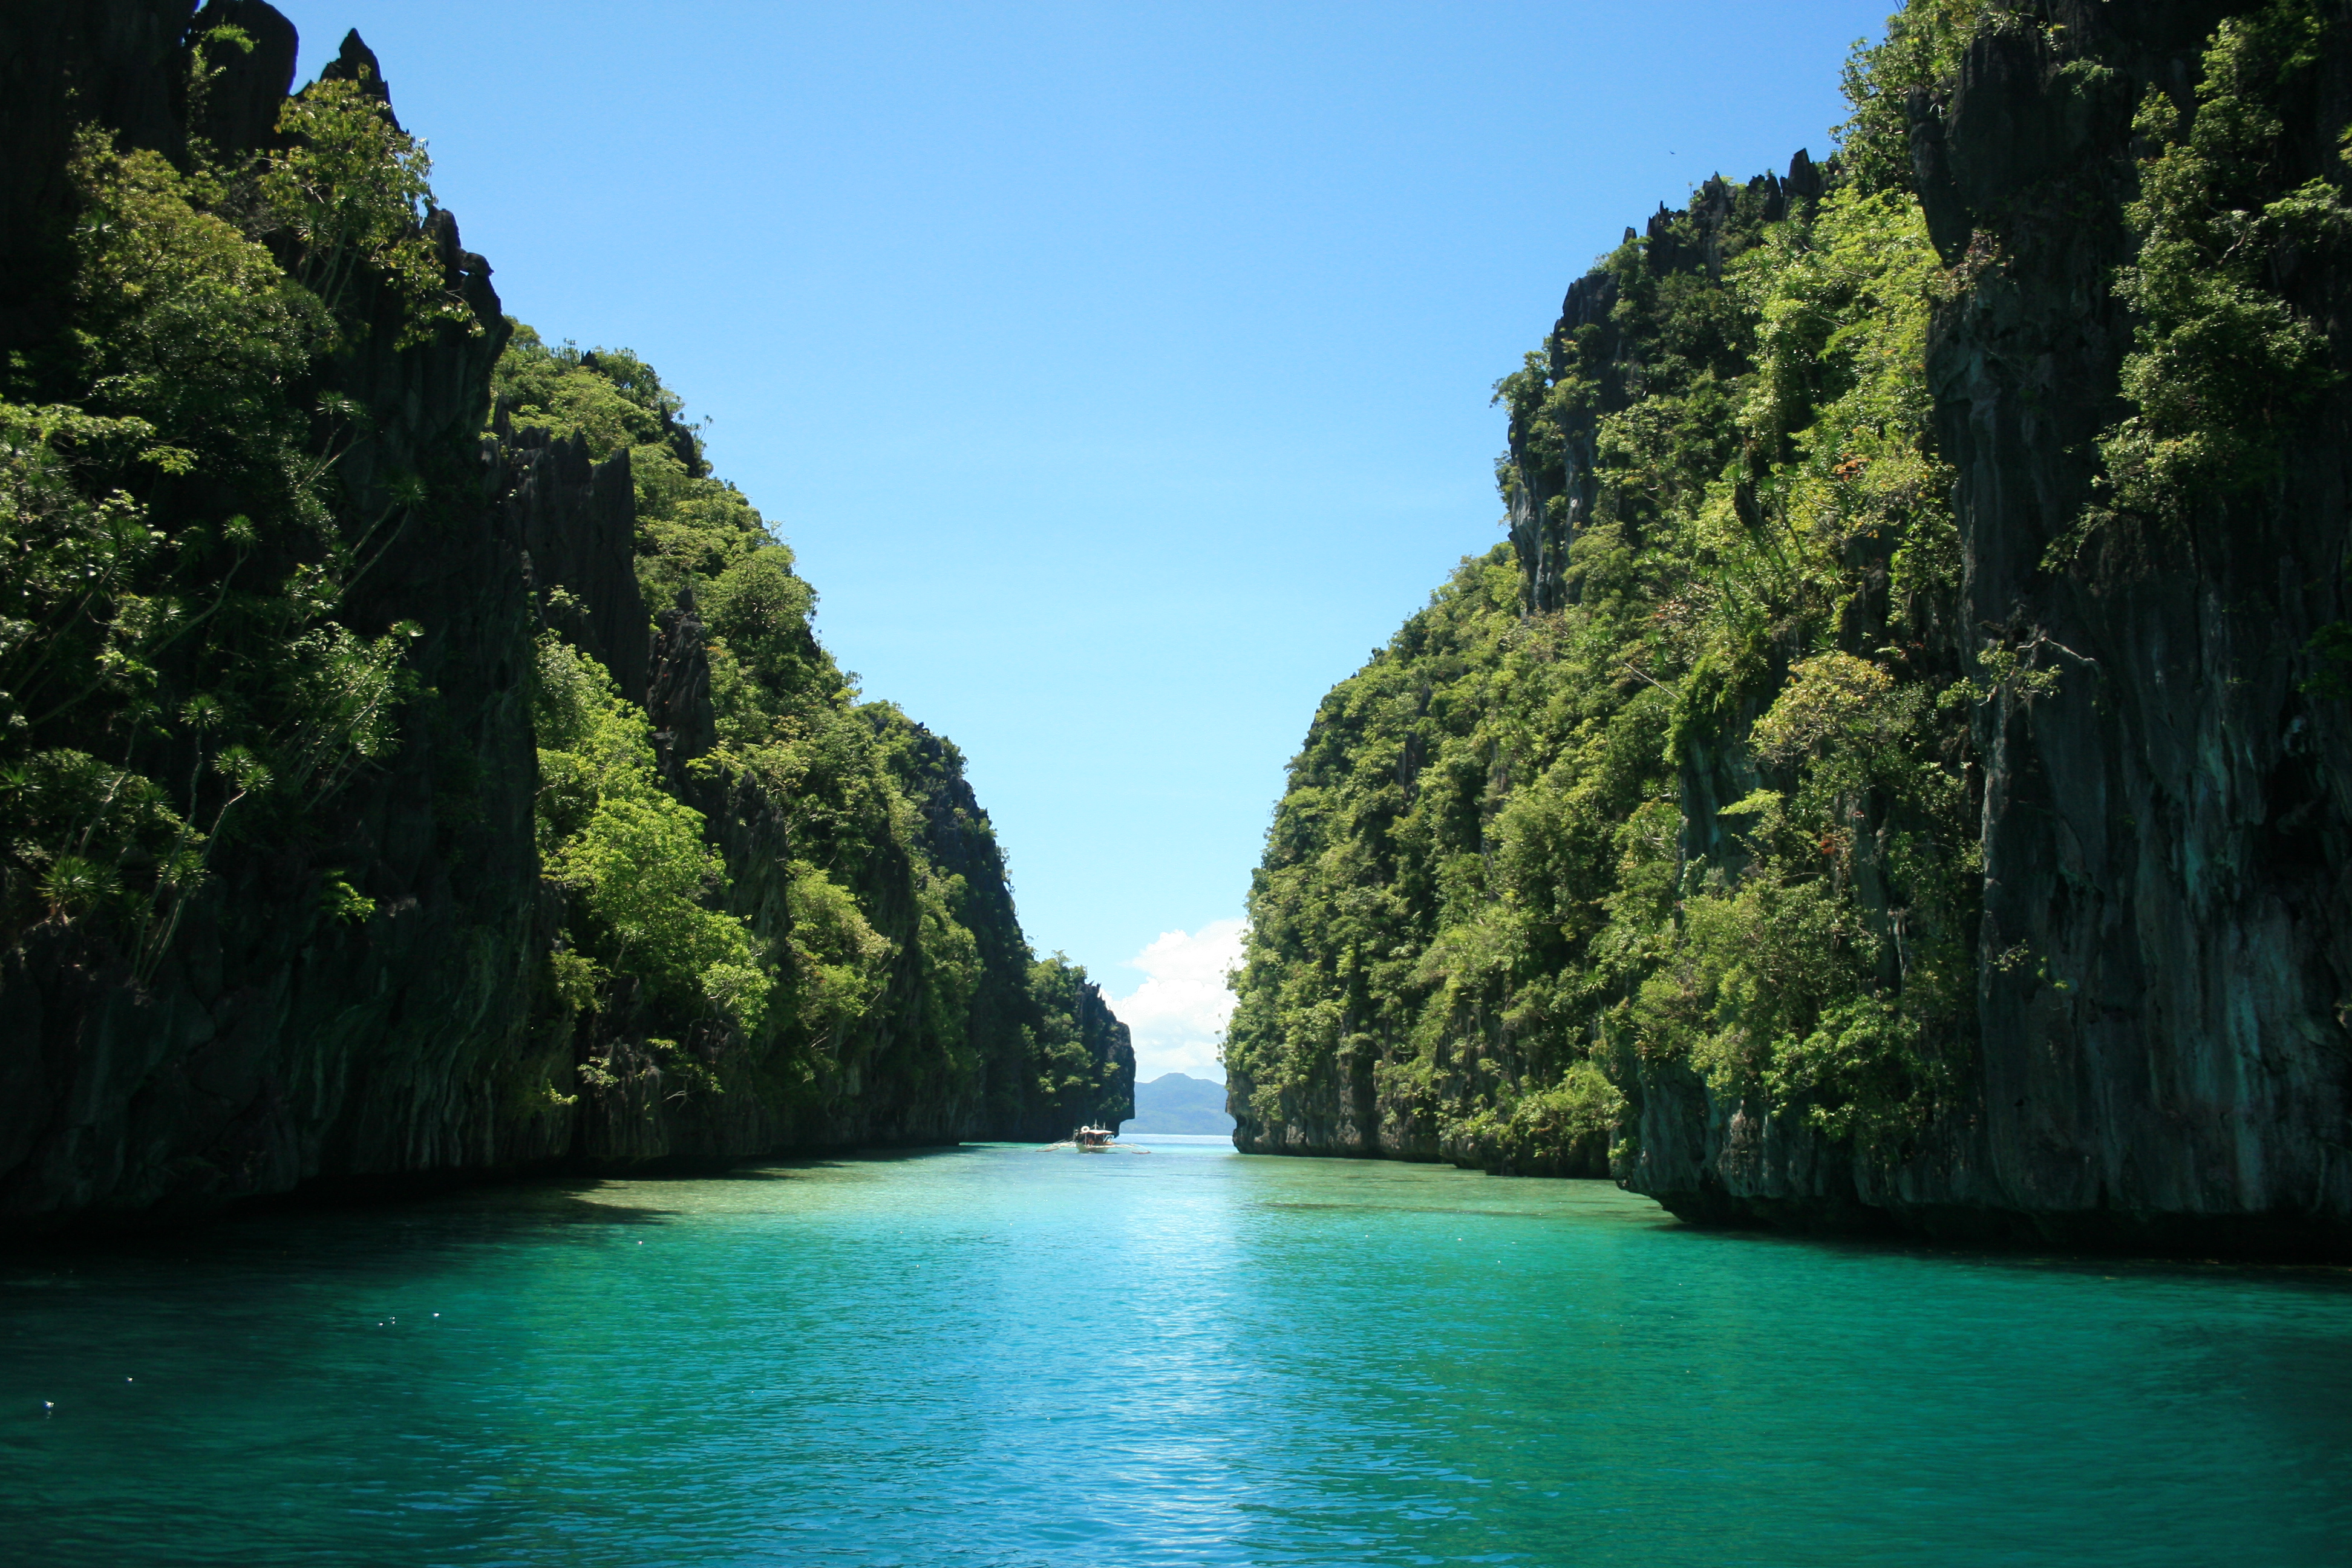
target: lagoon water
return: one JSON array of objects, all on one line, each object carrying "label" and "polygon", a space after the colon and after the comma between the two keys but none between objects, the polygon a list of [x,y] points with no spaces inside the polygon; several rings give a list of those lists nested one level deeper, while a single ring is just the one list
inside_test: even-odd
[{"label": "lagoon water", "polygon": [[258,1215],[155,1244],[0,1263],[0,1558],[26,1563],[743,1564],[1933,1564],[2341,1563],[2352,1555],[2352,1280],[2342,1271],[2086,1263],[1697,1232],[1604,1184],[1498,1179],[1426,1166],[1239,1157],[1220,1141],[1150,1140],[1148,1153],[1083,1154],[1005,1146],[763,1168],[720,1179],[529,1184],[371,1211]]}]

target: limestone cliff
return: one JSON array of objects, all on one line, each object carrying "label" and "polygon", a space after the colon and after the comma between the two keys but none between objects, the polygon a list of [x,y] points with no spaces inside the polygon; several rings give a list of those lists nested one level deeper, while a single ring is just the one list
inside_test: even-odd
[{"label": "limestone cliff", "polygon": [[[305,835],[224,858],[170,950],[144,975],[119,937],[89,921],[37,925],[0,962],[0,1210],[19,1220],[74,1210],[205,1203],[227,1194],[283,1190],[309,1177],[499,1163],[560,1152],[562,1131],[505,1110],[500,1069],[520,1035],[538,894],[528,826],[533,778],[529,725],[518,693],[529,625],[517,541],[486,495],[475,447],[502,329],[486,264],[459,247],[455,222],[436,214],[432,232],[441,267],[483,329],[394,348],[387,331],[319,365],[318,377],[369,411],[368,430],[342,458],[346,483],[363,496],[391,469],[431,475],[438,507],[406,521],[353,598],[351,621],[371,629],[416,621],[415,669],[434,696],[406,714],[390,763],[311,815]],[[103,113],[129,142],[175,153],[184,141],[186,5],[129,4],[7,6],[1,50],[13,74],[5,173],[12,352],[39,354],[68,321],[60,262],[70,197],[62,170],[76,113]],[[291,82],[293,34],[267,6],[215,5],[207,17],[236,16],[259,39],[255,68],[214,85],[208,127],[215,137],[265,135]],[[329,871],[350,875],[382,911],[363,931],[331,921],[318,897]]]},{"label": "limestone cliff", "polygon": [[[1798,1219],[1878,1214],[1932,1229],[2256,1249],[2343,1248],[2352,1222],[2352,1046],[2343,1005],[2352,992],[2352,913],[2343,872],[2352,850],[2352,724],[2315,641],[2347,616],[2346,405],[2335,393],[2288,421],[2275,468],[2215,494],[2185,496],[2173,516],[2116,516],[2074,547],[2113,485],[2100,446],[2124,409],[2123,366],[2147,319],[2117,296],[2117,271],[2138,263],[2147,219],[2131,216],[2155,148],[2135,112],[2153,91],[2193,119],[2225,23],[2256,6],[2061,5],[1979,31],[1948,76],[1905,104],[1916,186],[1938,251],[1965,285],[1938,314],[1930,355],[1937,443],[1951,468],[1964,569],[1950,632],[1957,654],[2006,656],[2051,672],[2041,689],[2011,682],[1977,709],[1970,736],[1982,869],[1970,1107],[1904,1157],[1842,1157],[1685,1086],[1654,1095],[1631,1184],[1690,1214]],[[2276,93],[2277,124],[2258,154],[2273,192],[2341,177],[2335,149],[2352,108],[2352,36],[2340,7],[2309,7],[2315,59]],[[2343,252],[2281,244],[2263,268],[2266,289],[2325,331],[2334,363],[2349,364]]]},{"label": "limestone cliff", "polygon": [[[1954,77],[1912,110],[1919,191],[1940,250],[1956,268],[1992,257],[1940,321],[1932,355],[1938,441],[1954,468],[1965,562],[1958,624],[2059,676],[2041,700],[2013,688],[1979,711],[1973,738],[1983,766],[1984,920],[1978,990],[1982,1120],[1941,1168],[1898,1174],[1881,1191],[1890,1204],[1970,1204],[2096,1226],[2179,1226],[2190,1236],[2344,1237],[2352,1211],[2346,998],[2352,995],[2352,716],[2313,648],[2323,629],[2347,619],[2347,404],[2332,392],[2288,421],[2275,468],[2163,519],[2116,520],[2054,570],[2045,563],[2115,479],[2100,470],[2098,437],[2115,421],[2121,363],[2146,321],[2116,297],[2116,269],[2139,260],[2126,204],[2139,195],[2148,147],[2131,113],[2152,89],[2190,114],[2219,114],[2209,53],[2234,7],[2075,5],[2053,6],[2049,25],[1988,30],[1970,43]],[[2309,7],[2314,58],[2278,84],[2259,198],[2342,177],[2337,148],[2352,107],[2352,35],[2341,6]],[[2325,331],[2331,363],[2352,365],[2351,278],[2341,246],[2297,246],[2278,236],[2260,285]]]},{"label": "limestone cliff", "polygon": [[1454,1159],[1496,1171],[1602,1173],[1694,1219],[2284,1254],[2352,1248],[2352,918],[2342,871],[2352,845],[2352,715],[2345,702],[2347,172],[2337,152],[2352,110],[2352,20],[2335,4],[1953,5],[1914,0],[1855,74],[1856,116],[1838,160],[1737,185],[1712,181],[1570,289],[1558,327],[1503,391],[1514,416],[1503,473],[1511,547],[1474,562],[1318,714],[1268,841],[1227,1066],[1242,1148]]},{"label": "limestone cliff", "polygon": [[[977,945],[978,994],[935,994],[925,905],[893,906],[922,868],[874,864],[845,870],[876,921],[879,995],[826,1037],[746,1039],[661,1015],[620,972],[587,1012],[550,990],[571,907],[542,860],[533,669],[551,637],[584,650],[634,713],[654,708],[669,788],[690,805],[727,870],[725,901],[778,953],[795,939],[783,886],[800,800],[740,774],[687,770],[714,742],[709,677],[692,606],[647,616],[629,457],[593,460],[579,439],[492,418],[491,374],[510,332],[482,261],[439,210],[358,240],[255,216],[324,124],[403,156],[381,69],[354,34],[308,99],[313,121],[285,120],[296,55],[292,26],[256,0],[7,0],[0,24],[0,352],[7,355],[7,539],[15,578],[5,646],[6,867],[0,924],[0,1226],[38,1229],[91,1215],[172,1212],[324,1182],[677,1159],[718,1161],[813,1148],[1055,1133],[1073,1095],[1087,1117],[1120,1113],[1133,1070],[1123,1031],[1079,975],[1034,976],[993,844],[951,748],[908,724],[900,747],[929,859],[953,868]],[[179,268],[249,317],[152,323],[90,283],[97,266]],[[56,561],[108,552],[109,596],[38,598]],[[52,703],[60,658],[99,673]],[[141,216],[101,231],[88,215],[106,201]],[[1079,1063],[1048,1089],[1045,1060]]]}]

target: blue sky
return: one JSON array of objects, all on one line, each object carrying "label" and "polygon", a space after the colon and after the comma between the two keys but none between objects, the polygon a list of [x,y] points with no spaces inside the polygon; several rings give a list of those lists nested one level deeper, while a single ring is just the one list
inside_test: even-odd
[{"label": "blue sky", "polygon": [[1165,1066],[1212,1075],[1216,954],[1230,949],[1270,808],[1318,700],[1421,604],[1458,559],[1500,540],[1491,468],[1504,432],[1489,390],[1549,329],[1567,285],[1623,231],[1717,170],[1738,179],[1830,148],[1842,59],[1893,0],[1412,5],[942,5],[275,0],[301,30],[306,79],[355,25],[379,55],[404,124],[431,143],[436,188],[514,314],[551,338],[636,349],[708,419],[711,456],[789,542],[821,595],[819,633],[866,689],[958,742],[1008,853],[1025,930],[1133,1002],[1147,1076]]}]

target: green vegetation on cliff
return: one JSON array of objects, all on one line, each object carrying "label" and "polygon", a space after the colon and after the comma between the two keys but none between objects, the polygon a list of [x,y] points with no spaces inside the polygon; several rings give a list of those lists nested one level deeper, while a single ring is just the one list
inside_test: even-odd
[{"label": "green vegetation on cliff", "polygon": [[[1117,1109],[1127,1093],[1115,1026],[1079,969],[1031,956],[1014,919],[992,833],[962,784],[961,755],[886,702],[864,702],[812,630],[815,594],[741,492],[712,476],[678,397],[633,353],[550,346],[528,327],[517,329],[494,374],[499,422],[582,441],[592,462],[625,456],[635,493],[635,577],[646,603],[674,605],[659,634],[664,669],[709,697],[665,721],[709,726],[698,743],[672,733],[665,779],[648,720],[564,634],[585,630],[579,596],[551,587],[541,651],[541,857],[567,899],[565,936],[549,990],[567,1025],[576,1021],[593,1079],[659,1065],[694,1093],[755,1095],[787,1123],[824,1100],[889,1079],[975,1108],[979,1126],[1008,1135],[1047,1132]],[[743,831],[722,853],[702,838],[705,816],[732,816]]]},{"label": "green vegetation on cliff", "polygon": [[[1990,234],[1938,250],[1915,184],[1916,95],[1952,78],[1966,49],[2009,34],[2048,54],[2059,89],[2095,97],[2116,79],[2096,60],[2067,58],[2064,28],[1997,7],[1916,0],[1848,69],[1852,115],[1838,160],[1736,188],[1717,181],[1611,254],[1571,293],[1559,329],[1496,388],[1512,432],[1500,473],[1513,542],[1472,561],[1322,706],[1291,772],[1250,897],[1251,935],[1225,1053],[1245,1147],[1396,1153],[1532,1172],[1623,1172],[1641,1157],[1645,1092],[1695,1079],[1719,1113],[1787,1121],[1892,1165],[1972,1114],[1979,967],[2069,984],[2024,942],[1982,950],[1978,719],[2048,700],[2066,677],[2047,641],[1959,625],[1962,558],[1928,374],[1931,321],[2005,265]],[[2147,552],[2203,492],[2263,483],[2295,413],[2333,379],[2320,330],[2276,292],[2274,258],[2323,252],[2347,234],[2344,169],[2282,188],[2280,108],[2313,92],[2321,8],[2283,2],[2221,24],[2210,41],[2193,119],[2151,87],[2136,126],[2149,161],[2127,216],[2140,250],[2115,285],[2141,322],[2120,376],[2127,411],[2100,440],[2105,486],[2053,552],[2053,566],[2120,516]]]},{"label": "green vegetation on cliff", "polygon": [[667,1010],[748,1031],[760,1026],[772,987],[743,923],[708,906],[730,883],[723,857],[702,838],[702,815],[664,791],[644,710],[620,697],[602,669],[551,632],[541,638],[533,707],[541,778],[536,820],[542,873],[569,897],[571,947],[550,956],[554,994],[567,1012],[595,1005],[617,976],[628,976],[646,1000]]},{"label": "green vegetation on cliff", "polygon": [[[186,167],[86,130],[69,168],[80,216],[69,233],[76,331],[44,353],[12,357],[0,417],[0,941],[14,943],[37,924],[87,922],[131,955],[134,978],[150,976],[226,845],[302,833],[309,815],[397,746],[397,710],[421,695],[406,659],[415,624],[368,625],[348,604],[396,533],[438,524],[431,459],[351,486],[336,469],[368,418],[335,384],[337,367],[372,341],[478,333],[424,235],[425,157],[355,80],[324,80],[284,106],[281,151],[220,160],[196,142]],[[251,47],[235,28],[215,28],[197,42],[189,89],[201,97],[211,57]],[[316,896],[341,920],[363,918],[369,906],[332,870],[318,879]]]},{"label": "green vegetation on cliff", "polygon": [[[2078,292],[2106,281],[2131,321],[2080,501],[2034,553],[2050,574],[2096,554],[2116,582],[2144,579],[2207,510],[2273,506],[2285,440],[2337,378],[2322,319],[2285,293],[2352,238],[2345,156],[2300,174],[2286,128],[2319,114],[2324,48],[2339,12],[2285,0],[2210,23],[2200,82],[2135,87],[2046,8],[1913,0],[1845,73],[1853,110],[1836,161],[1736,187],[1715,180],[1608,256],[1570,292],[1558,329],[1495,391],[1511,423],[1499,474],[1511,542],[1471,561],[1314,715],[1250,889],[1251,932],[1224,1053],[1243,1148],[1397,1154],[1538,1173],[1616,1173],[1708,1214],[1784,1198],[1831,1211],[1898,1172],[1958,1161],[1986,1123],[1979,1004],[1989,986],[2065,997],[2077,984],[2044,944],[1985,922],[1989,733],[2012,733],[2064,692],[2091,701],[2099,667],[2038,626],[1993,626],[1969,606],[1946,405],[1967,363],[1931,369],[1936,334],[1966,319],[1997,344],[2021,313],[2002,232],[2059,247]],[[2037,185],[2000,175],[2034,131],[2018,81],[2078,137],[2107,127],[2132,141],[2125,176],[2080,163]],[[1995,228],[1959,228],[1938,119],[1963,90],[1985,98],[1965,175],[1993,195]],[[2087,267],[2048,213],[2083,228],[2104,211],[2132,249],[2113,268]]]},{"label": "green vegetation on cliff", "polygon": [[[1601,264],[1610,308],[1568,327],[1497,388],[1514,420],[1505,489],[1540,497],[1559,530],[1580,483],[1593,499],[1566,552],[1563,604],[1537,609],[1507,545],[1468,563],[1367,668],[1327,698],[1291,776],[1252,896],[1252,941],[1226,1055],[1263,1126],[1297,1122],[1320,1073],[1345,1075],[1396,1147],[1532,1170],[1600,1169],[1639,1057],[1675,1057],[1725,1086],[1753,1080],[1836,1129],[1895,1126],[1931,1115],[1948,1079],[1970,898],[1952,673],[1922,658],[1925,631],[1948,611],[1958,567],[1943,476],[1927,452],[1922,339],[1941,271],[1912,201],[1848,182],[1774,217],[1762,182],[1623,245]],[[1752,750],[1725,743],[1752,724]]]},{"label": "green vegetation on cliff", "polygon": [[1123,1030],[1080,970],[1032,953],[1015,917],[1001,854],[952,745],[852,687],[811,629],[814,594],[742,494],[712,476],[677,397],[635,355],[552,348],[500,316],[481,260],[466,255],[356,34],[321,80],[289,98],[294,33],[266,6],[243,3],[100,39],[59,35],[147,85],[146,146],[58,100],[56,178],[26,177],[47,228],[6,236],[8,261],[47,291],[55,320],[12,313],[0,424],[0,950],[17,1029],[0,1047],[0,1182],[27,1211],[281,1188],[329,1169],[480,1168],[545,1158],[721,1160],[806,1146],[1042,1136],[1125,1110],[1132,1064]]}]

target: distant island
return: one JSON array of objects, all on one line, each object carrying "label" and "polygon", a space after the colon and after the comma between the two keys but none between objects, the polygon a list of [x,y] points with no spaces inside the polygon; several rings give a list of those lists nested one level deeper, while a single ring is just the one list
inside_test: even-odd
[{"label": "distant island", "polygon": [[1134,1089],[1135,1115],[1124,1122],[1119,1130],[1126,1134],[1181,1134],[1230,1135],[1235,1123],[1225,1109],[1225,1086],[1222,1083],[1193,1079],[1180,1072],[1171,1072],[1147,1082],[1138,1082]]}]

